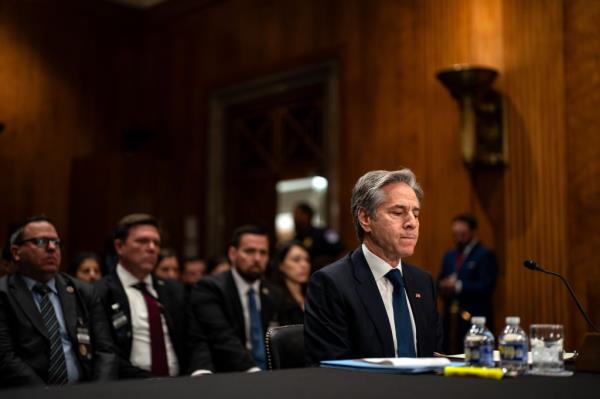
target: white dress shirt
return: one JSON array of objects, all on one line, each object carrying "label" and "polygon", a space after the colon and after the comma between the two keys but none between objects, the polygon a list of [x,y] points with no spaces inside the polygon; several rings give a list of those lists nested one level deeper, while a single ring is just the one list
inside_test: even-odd
[{"label": "white dress shirt", "polygon": [[[389,264],[369,250],[365,244],[362,244],[362,249],[368,265],[372,273],[383,301],[391,329],[394,345],[395,354],[397,354],[397,344],[393,304],[393,285],[385,276],[392,268]],[[413,334],[413,340],[415,348],[415,353],[417,353],[417,340],[416,329],[412,309],[407,294],[405,293],[410,316]],[[396,267],[401,272],[399,273],[403,274],[401,260]]]},{"label": "white dress shirt", "polygon": [[[147,307],[142,291],[132,286],[141,282],[120,264],[118,264],[116,271],[125,291],[129,304],[131,316],[132,336],[132,346],[131,350],[130,361],[134,366],[150,371],[151,369],[151,355],[150,330]],[[170,376],[176,376],[179,372],[179,367],[177,359],[170,337],[167,325],[163,314],[161,312],[161,319],[165,342],[169,373]],[[152,276],[148,275],[143,281],[146,285],[148,292],[157,299],[159,297],[153,286]]]}]

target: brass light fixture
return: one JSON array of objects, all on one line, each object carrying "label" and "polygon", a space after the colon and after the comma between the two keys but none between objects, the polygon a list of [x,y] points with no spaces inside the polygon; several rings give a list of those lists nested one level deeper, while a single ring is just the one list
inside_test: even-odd
[{"label": "brass light fixture", "polygon": [[477,165],[486,166],[504,166],[507,161],[507,138],[503,128],[503,112],[502,95],[490,87],[498,74],[496,70],[486,67],[458,64],[437,72],[437,77],[450,92],[452,96],[458,101],[461,112],[461,143],[463,159],[467,166],[472,167]]}]

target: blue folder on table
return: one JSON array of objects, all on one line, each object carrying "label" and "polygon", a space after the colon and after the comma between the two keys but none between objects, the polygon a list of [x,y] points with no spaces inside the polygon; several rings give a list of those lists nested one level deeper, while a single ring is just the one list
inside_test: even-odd
[{"label": "blue folder on table", "polygon": [[329,360],[320,362],[321,367],[347,369],[361,371],[389,373],[414,374],[441,371],[447,366],[462,366],[465,362],[451,362],[447,359],[443,358],[367,358],[365,359]]}]

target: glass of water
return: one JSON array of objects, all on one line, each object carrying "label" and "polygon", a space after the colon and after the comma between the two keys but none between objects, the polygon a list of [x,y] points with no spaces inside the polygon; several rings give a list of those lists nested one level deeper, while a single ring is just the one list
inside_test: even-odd
[{"label": "glass of water", "polygon": [[565,372],[564,367],[563,354],[564,332],[563,325],[557,324],[532,324],[530,327],[530,344],[532,363],[531,374],[552,375],[572,374],[569,372]]}]

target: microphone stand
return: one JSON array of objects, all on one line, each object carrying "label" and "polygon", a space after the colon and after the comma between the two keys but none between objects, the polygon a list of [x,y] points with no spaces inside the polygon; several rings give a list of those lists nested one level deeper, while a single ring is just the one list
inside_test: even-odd
[{"label": "microphone stand", "polygon": [[597,326],[593,323],[591,319],[577,298],[574,291],[568,281],[559,273],[543,269],[534,260],[526,260],[523,265],[532,270],[541,272],[560,278],[561,280],[567,288],[571,296],[575,302],[580,312],[584,317],[588,324],[595,332],[593,333],[586,333],[581,346],[579,355],[576,360],[576,371],[586,371],[600,373],[600,331]]}]

